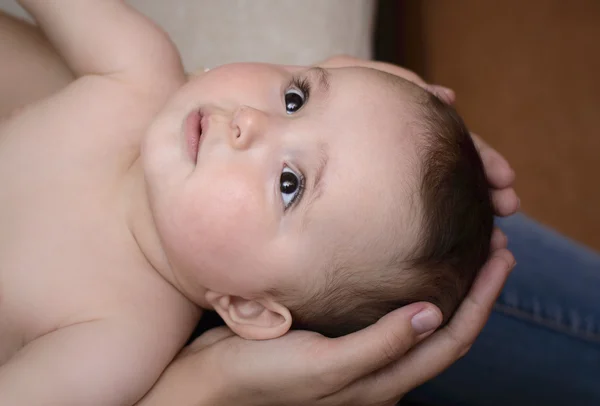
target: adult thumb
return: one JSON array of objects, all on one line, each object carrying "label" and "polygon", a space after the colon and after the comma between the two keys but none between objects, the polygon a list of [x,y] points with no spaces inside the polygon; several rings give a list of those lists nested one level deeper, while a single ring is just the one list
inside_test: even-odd
[{"label": "adult thumb", "polygon": [[424,337],[428,335],[441,325],[443,317],[440,310],[435,306],[426,302],[419,302],[405,306],[386,315],[376,323],[360,331],[336,339],[329,353],[332,358],[330,362],[340,374],[344,374],[348,383],[382,368],[398,359]]}]

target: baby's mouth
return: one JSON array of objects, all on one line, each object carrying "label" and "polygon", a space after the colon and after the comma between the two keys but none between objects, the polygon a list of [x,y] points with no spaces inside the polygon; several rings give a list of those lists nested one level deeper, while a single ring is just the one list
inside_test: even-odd
[{"label": "baby's mouth", "polygon": [[185,130],[185,135],[189,156],[195,164],[197,161],[199,151],[200,143],[203,131],[203,127],[202,122],[204,117],[201,110],[197,110],[190,112],[187,117],[184,124]]}]

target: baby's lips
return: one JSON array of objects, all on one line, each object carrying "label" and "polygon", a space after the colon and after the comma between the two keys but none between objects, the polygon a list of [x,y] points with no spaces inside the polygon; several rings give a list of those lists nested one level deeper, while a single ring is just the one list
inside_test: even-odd
[{"label": "baby's lips", "polygon": [[191,159],[196,163],[201,139],[202,138],[203,128],[202,124],[203,116],[200,110],[196,110],[189,113],[185,120],[184,128],[187,148]]}]

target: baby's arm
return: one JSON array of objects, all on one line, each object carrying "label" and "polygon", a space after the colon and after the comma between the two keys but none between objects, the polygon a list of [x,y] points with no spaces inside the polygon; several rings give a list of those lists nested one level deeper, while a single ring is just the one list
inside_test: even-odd
[{"label": "baby's arm", "polygon": [[177,81],[185,77],[178,52],[164,31],[121,0],[19,0],[20,4],[30,13],[64,59],[77,76],[92,75],[107,75],[145,86],[162,86],[176,75]]},{"label": "baby's arm", "polygon": [[132,405],[148,391],[173,356],[177,349],[165,342],[150,329],[135,329],[139,324],[134,320],[126,321],[101,320],[77,324],[52,332],[31,342],[0,368],[0,405],[23,406],[37,405],[86,406]]}]

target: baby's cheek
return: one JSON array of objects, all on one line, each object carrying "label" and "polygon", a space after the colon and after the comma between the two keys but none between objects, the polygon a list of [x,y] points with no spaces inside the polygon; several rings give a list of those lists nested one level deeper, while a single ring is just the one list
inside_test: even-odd
[{"label": "baby's cheek", "polygon": [[241,266],[250,256],[255,255],[265,241],[265,235],[261,213],[266,209],[260,205],[264,203],[257,196],[256,185],[252,185],[251,180],[240,177],[215,176],[210,183],[188,201],[185,213],[179,220],[181,227],[185,232],[182,237],[188,241],[186,250],[195,257],[196,267],[209,268],[215,272],[221,272],[229,268]]},{"label": "baby's cheek", "polygon": [[265,210],[264,203],[257,195],[255,188],[251,188],[249,183],[239,179],[218,185],[218,190],[209,203],[211,207],[206,216],[202,214],[206,223],[205,229],[210,231],[210,237],[214,244],[224,253],[234,254],[260,242],[262,235],[261,219]]}]

